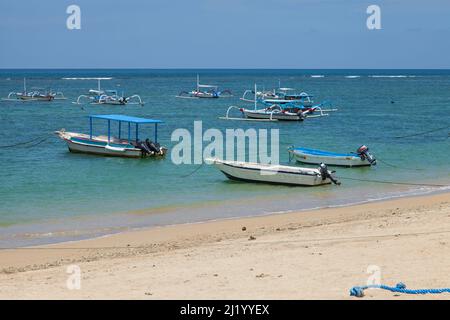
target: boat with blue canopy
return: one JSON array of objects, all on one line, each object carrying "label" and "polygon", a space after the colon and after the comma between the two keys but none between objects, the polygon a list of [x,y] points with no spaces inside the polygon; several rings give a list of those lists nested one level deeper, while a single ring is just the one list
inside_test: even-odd
[{"label": "boat with blue canopy", "polygon": [[[137,158],[164,156],[167,152],[167,148],[160,146],[157,141],[158,137],[158,124],[163,123],[161,120],[135,117],[124,115],[110,114],[108,115],[89,115],[89,134],[85,134],[72,132],[68,132],[64,129],[55,132],[59,137],[67,143],[69,151],[73,152],[93,154],[107,156],[113,156]],[[154,124],[154,142],[148,139],[140,140],[139,131],[139,125]],[[107,135],[99,135],[95,136],[93,131],[94,123],[98,119],[107,121]],[[115,136],[111,135],[112,123],[117,123],[118,134]],[[122,131],[124,126],[128,134],[124,137]]]},{"label": "boat with blue canopy", "polygon": [[310,164],[317,164],[324,163],[328,165],[336,166],[340,166],[355,167],[376,165],[376,160],[374,156],[369,152],[369,147],[363,145],[357,149],[356,153],[339,153],[321,150],[298,147],[297,148],[291,147],[288,148],[288,151],[298,162]]}]

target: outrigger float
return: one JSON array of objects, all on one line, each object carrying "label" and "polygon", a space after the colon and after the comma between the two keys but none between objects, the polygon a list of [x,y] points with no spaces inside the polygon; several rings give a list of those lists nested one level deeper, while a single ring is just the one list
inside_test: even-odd
[{"label": "outrigger float", "polygon": [[333,175],[334,171],[329,171],[325,164],[321,164],[318,169],[279,165],[261,164],[248,162],[228,161],[212,158],[207,158],[204,162],[212,164],[224,174],[228,179],[249,182],[256,182],[274,184],[306,186],[315,186],[334,183],[340,184]]},{"label": "outrigger float", "polygon": [[[312,118],[326,116],[330,115],[326,112],[337,111],[335,108],[323,109],[325,102],[312,107],[305,107],[291,101],[289,103],[285,102],[278,104],[277,103],[269,104],[263,101],[265,108],[258,108],[257,88],[255,84],[254,96],[254,100],[246,100],[254,103],[254,109],[249,109],[244,107],[230,106],[227,110],[225,117],[220,117],[220,119],[229,120],[268,121],[303,121],[306,117]],[[230,112],[234,109],[239,110],[243,116],[242,118],[230,117]]]},{"label": "outrigger float", "polygon": [[293,157],[296,161],[303,163],[312,164],[316,164],[325,163],[328,165],[337,166],[356,167],[376,165],[376,160],[374,156],[369,152],[369,148],[363,144],[357,149],[356,153],[338,153],[314,149],[302,148],[289,147],[288,151]]},{"label": "outrigger float", "polygon": [[97,89],[89,89],[88,93],[80,95],[77,99],[73,104],[83,104],[87,103],[97,105],[122,105],[133,104],[144,105],[144,103],[139,95],[135,94],[128,97],[125,97],[123,94],[119,95],[117,90],[105,90],[101,88],[101,80],[111,80],[111,77],[95,77],[93,78],[63,78],[66,80],[97,80]]},{"label": "outrigger float", "polygon": [[[158,124],[163,122],[160,120],[141,118],[124,115],[113,115],[90,115],[89,118],[90,129],[89,134],[85,134],[72,132],[68,132],[63,129],[55,132],[60,138],[66,142],[70,152],[93,154],[98,155],[136,158],[157,157],[164,156],[167,152],[167,148],[160,146],[157,140],[157,132]],[[146,139],[142,142],[139,138],[139,124],[154,124],[154,141]],[[93,135],[93,119],[100,119],[107,120],[108,128],[108,132],[107,136],[102,135],[96,136]],[[111,136],[111,121],[118,122],[118,137]],[[122,123],[127,124],[128,135],[126,139],[122,138]],[[135,127],[134,130],[134,137],[132,137],[132,123]]]},{"label": "outrigger float", "polygon": [[23,82],[23,92],[10,92],[6,98],[0,99],[3,101],[20,101],[24,102],[31,101],[45,101],[62,100],[66,100],[62,92],[55,92],[50,89],[45,89],[45,91],[39,91],[44,89],[38,88],[33,88],[32,87],[33,91],[27,91],[26,83],[26,79],[24,77]]},{"label": "outrigger float", "polygon": [[197,84],[196,89],[193,90],[189,92],[185,91],[180,92],[176,97],[179,98],[211,98],[213,99],[221,97],[231,97],[232,95],[231,91],[229,90],[219,91],[219,87],[215,85],[200,84],[200,81],[198,73],[197,75]]}]

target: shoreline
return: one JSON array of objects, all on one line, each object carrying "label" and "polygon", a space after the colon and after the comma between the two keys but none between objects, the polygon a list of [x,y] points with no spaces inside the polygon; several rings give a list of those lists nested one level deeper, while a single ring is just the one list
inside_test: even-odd
[{"label": "shoreline", "polygon": [[[107,226],[98,225],[98,221],[109,217],[98,218],[92,216],[68,217],[74,220],[69,223],[78,224],[79,229],[48,229],[43,232],[33,231],[28,228],[54,226],[59,227],[65,224],[65,218],[61,218],[27,223],[24,225],[14,224],[6,228],[13,228],[13,232],[9,231],[8,237],[14,237],[21,236],[9,244],[0,246],[0,250],[13,249],[27,247],[37,247],[61,244],[95,239],[125,233],[163,227],[204,223],[247,218],[305,212],[354,206],[400,199],[442,194],[449,192],[450,185],[433,190],[425,190],[415,189],[399,191],[373,198],[367,198],[362,200],[352,199],[345,199],[349,202],[339,203],[334,203],[322,206],[316,206],[297,209],[285,209],[265,211],[260,207],[260,213],[251,212],[242,214],[238,214],[242,209],[235,208],[236,212],[232,215],[227,214],[222,217],[204,217],[200,219],[196,218],[191,221],[169,222],[160,219],[155,223],[148,220],[137,223],[136,221],[129,224],[119,224],[119,219],[127,219],[127,215],[136,216],[146,215],[157,216],[168,210],[166,206],[154,208],[146,208],[115,212],[111,214],[116,222]],[[185,207],[192,213],[196,207],[205,211],[212,207],[215,212],[225,208],[227,200],[215,200],[210,203],[210,201],[173,206],[173,211],[168,213],[172,216],[182,214]],[[255,202],[262,196],[255,196],[248,200]],[[284,201],[281,195],[275,195],[279,197],[273,200]],[[239,199],[240,203],[246,199]],[[0,240],[6,242],[8,238]]]},{"label": "shoreline", "polygon": [[[107,298],[183,298],[178,291],[184,287],[183,282],[179,283],[177,273],[181,273],[192,286],[192,298],[297,298],[284,291],[270,291],[269,287],[259,288],[254,297],[246,290],[229,287],[223,292],[205,294],[195,283],[206,285],[215,278],[214,274],[227,273],[227,269],[246,268],[249,258],[252,266],[266,260],[266,265],[259,265],[260,270],[271,269],[271,272],[262,272],[246,280],[250,290],[258,288],[263,277],[282,281],[284,286],[290,286],[283,280],[299,272],[299,266],[307,267],[313,278],[332,276],[344,276],[332,266],[358,264],[358,271],[344,277],[359,279],[348,283],[348,287],[364,284],[368,275],[357,259],[366,260],[372,254],[383,261],[381,268],[391,268],[385,259],[394,258],[394,263],[403,265],[393,273],[401,270],[407,273],[420,267],[413,267],[410,260],[418,260],[433,269],[418,277],[425,279],[430,278],[428,283],[421,283],[417,277],[396,279],[392,281],[404,281],[409,287],[446,287],[450,285],[440,270],[450,265],[450,258],[445,253],[450,243],[450,193],[443,193],[377,201],[349,206],[238,218],[147,228],[88,239],[35,247],[0,250],[0,284],[7,289],[0,292],[0,298],[56,298],[76,298],[80,297]],[[93,270],[85,282],[105,281],[105,269],[118,269],[112,273],[123,275],[116,279],[121,290],[112,295],[107,289],[75,292],[65,289],[66,266],[77,263],[83,271],[87,268]],[[122,278],[130,275],[130,269],[142,264],[148,265],[140,276],[145,283],[146,276],[152,279],[153,295],[135,295]],[[322,293],[312,294],[303,298],[346,298],[344,292],[340,291],[339,295]],[[45,290],[45,297],[36,294],[25,288],[57,285],[52,290]],[[213,279],[204,279],[195,272],[214,268]],[[375,298],[385,298],[393,295],[376,291],[370,294]],[[407,257],[409,269],[399,260],[408,250],[412,250]],[[233,283],[242,276],[230,274],[227,278],[228,283]],[[315,260],[329,255],[335,257],[324,264]],[[270,273],[278,269],[285,271],[275,277]],[[429,249],[415,250],[427,243]],[[364,266],[378,263],[369,259]],[[441,255],[434,255],[435,250],[444,250]],[[317,252],[308,252],[311,248],[319,248]],[[274,269],[278,261],[286,262]],[[444,294],[433,298],[450,298]],[[42,279],[30,283],[29,278]],[[166,267],[155,270],[153,265]],[[274,262],[270,255],[279,256]],[[291,260],[296,260],[302,258],[291,266]],[[164,265],[173,259],[173,265]],[[58,279],[57,284],[48,279]],[[343,245],[334,251],[329,249]],[[217,259],[226,263],[217,264]],[[341,255],[348,256],[343,261]],[[191,263],[198,265],[193,269]]]}]

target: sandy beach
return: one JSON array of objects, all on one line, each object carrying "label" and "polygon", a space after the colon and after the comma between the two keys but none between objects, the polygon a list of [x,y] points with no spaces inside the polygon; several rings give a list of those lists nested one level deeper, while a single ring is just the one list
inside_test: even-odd
[{"label": "sandy beach", "polygon": [[[358,299],[349,296],[348,290],[353,286],[366,284],[369,277],[380,276],[382,284],[393,285],[402,281],[410,288],[429,288],[450,287],[449,271],[450,265],[450,193],[397,199],[352,206],[258,217],[162,227],[122,233],[94,239],[36,247],[0,251],[0,299],[7,299],[287,299]],[[400,295],[380,290],[368,290],[364,299],[450,299],[450,294],[430,295]],[[68,270],[80,270],[80,288],[68,289],[67,282],[73,274],[68,274]]]}]

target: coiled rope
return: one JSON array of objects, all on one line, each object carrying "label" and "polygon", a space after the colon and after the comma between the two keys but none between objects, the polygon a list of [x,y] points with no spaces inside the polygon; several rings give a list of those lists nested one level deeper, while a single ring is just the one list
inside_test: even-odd
[{"label": "coiled rope", "polygon": [[[22,146],[27,147],[27,148],[36,146],[42,143],[47,140],[50,136],[48,133],[47,135],[38,137],[34,139],[17,143],[9,145],[4,145],[0,146],[0,148],[10,148]],[[30,146],[30,143],[34,143],[32,144]]]},{"label": "coiled rope", "polygon": [[450,288],[428,289],[407,289],[404,283],[400,282],[394,287],[383,285],[377,285],[355,286],[349,290],[350,296],[363,297],[364,295],[364,290],[369,289],[380,289],[387,290],[392,292],[408,294],[431,294],[450,293]]}]

